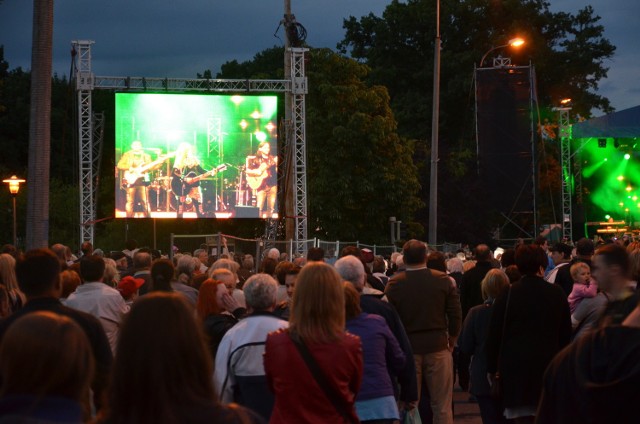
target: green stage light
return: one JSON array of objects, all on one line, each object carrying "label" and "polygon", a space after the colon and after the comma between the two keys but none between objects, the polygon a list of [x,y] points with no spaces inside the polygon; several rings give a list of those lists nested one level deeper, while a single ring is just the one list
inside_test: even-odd
[{"label": "green stage light", "polygon": [[630,154],[628,153],[627,153],[624,155],[624,159],[627,160],[631,159],[630,158]]},{"label": "green stage light", "polygon": [[611,216],[607,214],[606,216],[605,214],[605,220],[607,220],[611,219]]}]

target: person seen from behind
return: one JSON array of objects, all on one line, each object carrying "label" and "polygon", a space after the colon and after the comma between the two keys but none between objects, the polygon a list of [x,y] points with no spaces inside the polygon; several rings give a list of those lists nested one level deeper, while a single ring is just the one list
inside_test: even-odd
[{"label": "person seen from behind", "polygon": [[149,423],[157,424],[182,423],[197,424],[201,423],[250,424],[263,422],[254,413],[237,405],[222,406],[216,399],[212,378],[213,366],[201,327],[197,322],[187,300],[178,293],[152,292],[138,299],[133,305],[123,324],[115,359],[109,391],[108,406],[98,421],[102,423]]},{"label": "person seen from behind", "polygon": [[[288,330],[284,329],[268,334],[264,356],[264,366],[268,384],[275,395],[275,403],[270,423],[359,423],[354,406],[357,394],[360,390],[363,372],[362,346],[360,338],[345,331],[345,301],[342,280],[333,267],[321,262],[312,262],[303,267],[297,278]],[[317,376],[326,382],[326,386],[319,384],[312,369],[316,369]],[[304,360],[301,352],[308,352]]]}]

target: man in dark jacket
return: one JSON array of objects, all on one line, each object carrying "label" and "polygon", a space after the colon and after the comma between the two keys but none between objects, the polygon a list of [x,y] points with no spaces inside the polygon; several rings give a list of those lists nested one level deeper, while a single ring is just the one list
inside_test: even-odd
[{"label": "man in dark jacket", "polygon": [[107,384],[109,372],[113,358],[107,337],[101,324],[96,318],[89,314],[62,305],[58,299],[61,291],[60,277],[60,263],[54,252],[48,249],[35,249],[28,252],[16,261],[16,274],[19,287],[26,296],[27,301],[24,307],[8,317],[0,323],[0,340],[12,323],[22,316],[37,311],[48,311],[71,318],[83,329],[91,345],[96,365],[95,375],[91,385],[94,395],[94,401],[98,409],[101,405],[102,396]]},{"label": "man in dark jacket", "polygon": [[460,300],[462,311],[462,315],[463,321],[470,308],[482,304],[483,300],[481,290],[481,283],[489,270],[493,268],[491,261],[491,251],[486,244],[481,244],[476,247],[475,252],[476,265],[472,268],[463,274],[462,283],[460,289]]}]

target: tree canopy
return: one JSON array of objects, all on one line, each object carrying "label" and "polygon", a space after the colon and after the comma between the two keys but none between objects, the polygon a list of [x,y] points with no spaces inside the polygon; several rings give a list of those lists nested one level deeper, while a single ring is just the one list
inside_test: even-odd
[{"label": "tree canopy", "polygon": [[[526,45],[518,51],[498,49],[487,57],[487,62],[495,55],[510,56],[513,64],[535,66],[537,81],[537,94],[541,119],[556,119],[553,109],[564,98],[573,98],[573,114],[589,117],[593,109],[611,112],[609,100],[597,93],[598,83],[607,76],[606,61],[612,57],[615,48],[604,36],[604,29],[591,6],[586,6],[575,14],[549,11],[549,2],[542,0],[441,0],[441,51],[440,142],[439,239],[468,240],[472,233],[483,239],[482,229],[463,228],[466,224],[477,225],[479,216],[489,219],[483,200],[469,202],[471,207],[460,210],[459,198],[478,192],[475,183],[475,133],[473,81],[474,70],[484,53],[516,36],[526,39]],[[434,40],[436,20],[436,2],[424,0],[392,0],[381,16],[369,15],[359,18],[351,17],[344,21],[345,37],[338,45],[338,50],[371,67],[367,81],[373,85],[383,85],[389,90],[391,105],[398,122],[398,134],[416,141],[416,163],[421,164],[420,181],[423,187],[428,187],[429,167],[424,165],[430,148]],[[543,156],[537,162],[544,165],[543,172],[555,172],[557,165]],[[543,179],[545,193],[559,198],[559,193],[548,192],[559,187]],[[425,209],[418,211],[417,220],[426,225],[427,218]],[[427,200],[428,193],[423,190],[420,198]],[[492,223],[484,221],[480,224],[487,229]],[[546,154],[546,149],[539,149],[541,155]],[[549,210],[542,215],[553,216]]]},{"label": "tree canopy", "polygon": [[[408,220],[419,206],[417,170],[412,161],[413,143],[397,135],[395,119],[389,103],[390,99],[386,88],[378,85],[370,86],[364,82],[370,72],[368,67],[327,49],[311,49],[308,56],[307,73],[309,80],[309,91],[306,101],[306,132],[309,233],[314,236],[345,240],[388,243],[389,217]],[[256,55],[255,59],[241,64],[234,61],[223,65],[217,78],[276,78],[282,75],[284,49],[275,47]]]}]

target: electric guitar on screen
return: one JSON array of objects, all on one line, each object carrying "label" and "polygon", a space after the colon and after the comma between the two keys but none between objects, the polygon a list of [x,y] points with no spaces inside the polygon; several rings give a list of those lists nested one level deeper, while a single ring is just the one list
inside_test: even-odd
[{"label": "electric guitar on screen", "polygon": [[198,182],[207,176],[214,175],[219,172],[223,171],[227,169],[227,164],[221,164],[213,169],[202,174],[198,175],[193,171],[189,172],[184,178],[183,176],[183,181],[185,188],[189,188],[193,186]]},{"label": "electric guitar on screen", "polygon": [[177,152],[175,152],[164,155],[161,155],[154,161],[144,165],[137,167],[130,168],[130,169],[125,171],[122,179],[124,187],[130,187],[134,184],[150,170],[163,162],[168,159],[175,156]]}]

